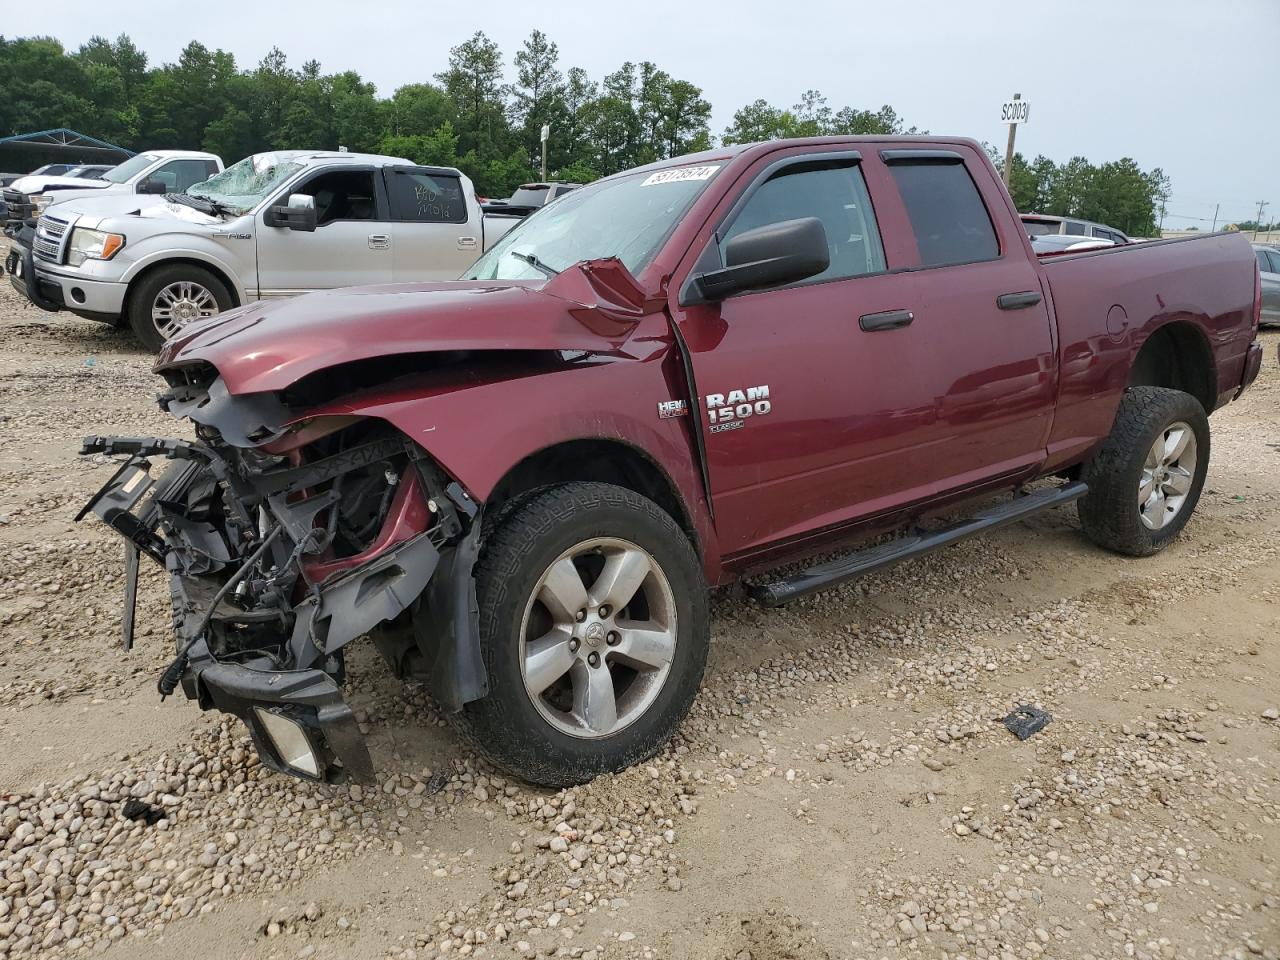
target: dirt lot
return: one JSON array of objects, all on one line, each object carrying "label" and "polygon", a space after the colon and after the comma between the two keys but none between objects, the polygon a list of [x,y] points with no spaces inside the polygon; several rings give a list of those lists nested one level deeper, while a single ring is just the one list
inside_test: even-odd
[{"label": "dirt lot", "polygon": [[[1262,380],[1245,399],[1216,415],[1210,483],[1185,537],[1161,556],[1141,562],[1104,554],[1085,542],[1070,508],[780,611],[764,611],[728,594],[716,597],[711,666],[693,715],[669,750],[641,768],[558,794],[514,784],[474,759],[414,688],[404,687],[366,650],[353,666],[355,694],[383,780],[380,789],[321,788],[262,772],[241,725],[199,712],[180,696],[159,704],[153,681],[171,654],[164,587],[155,573],[143,580],[138,649],[119,650],[120,543],[101,526],[70,521],[112,467],[75,458],[80,436],[95,432],[170,434],[174,426],[155,408],[148,356],[107,327],[23,308],[4,280],[0,298],[0,958],[71,957],[100,951],[126,958],[563,956],[583,958],[1180,957],[1280,958],[1280,539],[1280,378],[1272,333]],[[1038,703],[1055,716],[1043,733],[1020,743],[997,722],[1015,703]],[[128,797],[151,801],[169,815],[151,827],[121,817]]]}]

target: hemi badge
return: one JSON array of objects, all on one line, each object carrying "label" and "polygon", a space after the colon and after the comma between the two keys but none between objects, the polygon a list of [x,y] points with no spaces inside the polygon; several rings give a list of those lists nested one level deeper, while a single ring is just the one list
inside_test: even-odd
[{"label": "hemi badge", "polygon": [[657,404],[659,417],[662,419],[674,418],[684,416],[688,414],[688,405],[684,399],[674,400],[662,401]]}]

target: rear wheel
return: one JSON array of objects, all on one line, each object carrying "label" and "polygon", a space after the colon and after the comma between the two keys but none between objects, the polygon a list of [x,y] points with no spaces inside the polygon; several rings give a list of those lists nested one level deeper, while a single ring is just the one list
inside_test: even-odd
[{"label": "rear wheel", "polygon": [[144,346],[154,351],[188,324],[214,316],[233,305],[232,296],[224,283],[209,270],[189,263],[163,266],[144,276],[130,292],[128,307],[128,319],[131,329]]},{"label": "rear wheel", "polygon": [[1097,544],[1135,557],[1153,554],[1177,537],[1195,509],[1206,477],[1210,448],[1210,434],[1207,416],[1199,401],[1187,393],[1167,388],[1135,387],[1125,391],[1112,431],[1095,458],[1086,466],[1083,477],[1090,487],[1078,508],[1084,531]]},{"label": "rear wheel", "polygon": [[557,787],[584,782],[602,773],[619,770],[651,756],[671,734],[692,705],[705,665],[709,635],[706,588],[692,547],[683,530],[653,502],[624,488],[598,483],[573,483],[539,492],[509,514],[486,541],[476,571],[482,645],[490,686],[488,697],[467,705],[458,720],[463,730],[497,764],[531,782]]}]

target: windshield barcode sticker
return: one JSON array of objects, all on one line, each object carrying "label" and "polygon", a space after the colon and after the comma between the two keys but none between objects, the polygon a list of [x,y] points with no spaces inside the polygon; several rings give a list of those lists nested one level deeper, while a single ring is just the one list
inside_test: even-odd
[{"label": "windshield barcode sticker", "polygon": [[708,180],[719,168],[719,164],[709,166],[701,166],[681,167],[659,171],[652,174],[642,181],[641,186],[647,186],[665,183]]}]

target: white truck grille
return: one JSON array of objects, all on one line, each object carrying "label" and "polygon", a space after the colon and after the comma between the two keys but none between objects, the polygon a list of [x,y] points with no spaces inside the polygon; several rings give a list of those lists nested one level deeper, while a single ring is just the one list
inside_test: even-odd
[{"label": "white truck grille", "polygon": [[37,223],[32,249],[35,257],[50,263],[59,264],[63,262],[65,249],[70,233],[70,222],[46,214],[40,217]]}]

